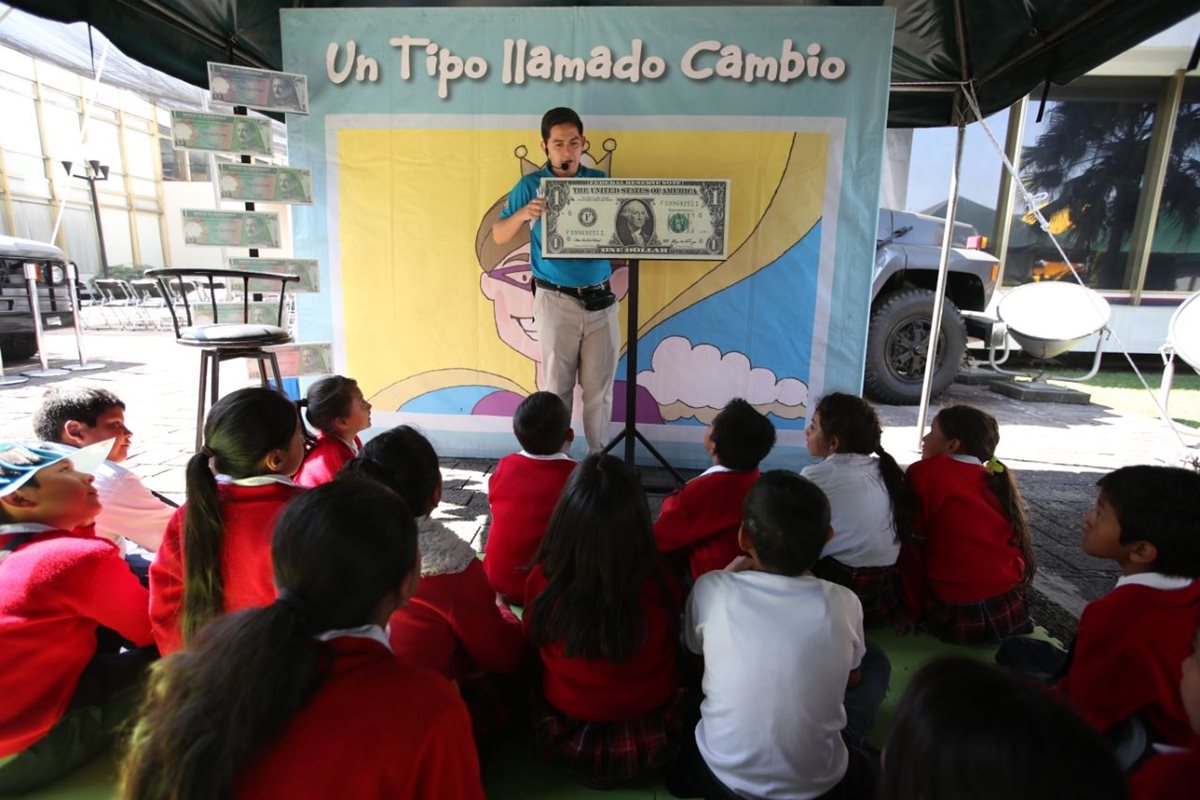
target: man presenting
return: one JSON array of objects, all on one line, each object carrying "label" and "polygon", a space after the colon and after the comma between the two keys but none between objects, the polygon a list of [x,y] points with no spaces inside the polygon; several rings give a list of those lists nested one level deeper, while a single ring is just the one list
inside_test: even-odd
[{"label": "man presenting", "polygon": [[606,173],[582,165],[580,160],[588,145],[579,116],[572,109],[560,107],[546,112],[541,121],[542,149],[549,159],[543,168],[522,178],[512,190],[491,235],[499,245],[511,240],[523,224],[530,223],[532,269],[535,286],[534,314],[548,389],[556,394],[571,410],[576,380],[582,388],[584,430],[590,454],[604,448],[612,415],[613,383],[619,348],[618,305],[610,287],[611,265],[607,259],[547,259],[542,256],[542,216],[547,203],[537,194],[542,178],[604,178]]}]

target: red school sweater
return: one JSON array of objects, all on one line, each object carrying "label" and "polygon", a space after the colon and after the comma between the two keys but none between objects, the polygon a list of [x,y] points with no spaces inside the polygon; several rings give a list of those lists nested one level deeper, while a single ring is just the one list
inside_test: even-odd
[{"label": "red school sweater", "polygon": [[[655,566],[668,591],[665,599],[658,583],[647,577],[638,591],[645,627],[645,638],[641,649],[625,662],[611,663],[599,658],[566,657],[563,642],[555,642],[538,648],[543,667],[542,690],[544,698],[563,714],[578,720],[590,722],[606,722],[636,719],[662,706],[679,685],[676,667],[678,640],[678,624],[682,594],[679,583],[662,562]],[[527,631],[534,609],[534,600],[549,583],[538,564],[533,568],[527,583],[524,622]]]},{"label": "red school sweater", "polygon": [[258,800],[269,798],[402,798],[416,800],[480,800],[484,797],[470,720],[466,708],[451,684],[431,672],[398,659],[380,642],[359,636],[340,636],[325,643],[329,657],[323,682],[274,743],[262,748],[236,778],[234,797]]},{"label": "red school sweater", "polygon": [[[242,486],[231,483],[218,483],[218,494],[224,528],[221,562],[221,574],[226,612],[267,605],[273,602],[276,595],[271,557],[271,543],[275,521],[287,501],[303,490],[295,485],[273,482],[257,486]],[[183,526],[187,503],[176,510],[169,523],[156,559],[150,569],[150,615],[155,640],[162,655],[166,656],[183,648],[180,620],[182,610],[185,567],[183,557]]]},{"label": "red school sweater", "polygon": [[[312,488],[331,481],[345,463],[354,457],[355,453],[345,442],[335,435],[322,432],[318,436],[316,442],[306,456],[301,468],[294,478],[296,484],[308,488]],[[362,445],[359,437],[355,436],[354,442],[357,449],[361,450]]]},{"label": "red school sweater", "polygon": [[[95,537],[91,527],[74,531],[50,530],[37,533],[0,562],[0,757],[16,754],[40,740],[64,714],[77,688],[79,678],[95,654],[97,625],[104,625],[140,647],[153,642],[147,613],[148,595],[122,558],[119,549],[109,540]],[[0,526],[0,542],[7,541],[6,532],[16,533],[21,525]]]},{"label": "red school sweater", "polygon": [[533,458],[517,452],[502,458],[488,481],[488,499],[492,517],[485,549],[484,569],[492,587],[512,603],[525,604],[525,585],[529,569],[544,536],[548,522],[569,476],[577,464],[574,460]]},{"label": "red school sweater", "polygon": [[412,598],[391,615],[388,628],[391,645],[397,655],[456,681],[474,672],[509,673],[519,666],[524,650],[524,634],[520,622],[508,609],[497,604],[495,592],[489,584],[473,548],[439,522],[425,518],[420,519],[418,543],[422,561],[420,583]]},{"label": "red school sweater", "polygon": [[908,546],[900,561],[910,602],[910,613],[921,616],[912,605],[921,605],[928,594],[946,604],[966,604],[1003,594],[1020,583],[1026,569],[1020,546],[1013,543],[1012,525],[987,483],[987,471],[980,465],[960,462],[945,454],[911,464],[905,474],[915,499],[914,533],[923,540],[915,546]]},{"label": "red school sweater", "polygon": [[1200,739],[1195,739],[1190,750],[1153,756],[1136,772],[1131,776],[1129,784],[1129,800],[1182,800],[1188,797],[1194,797],[1200,787]]},{"label": "red school sweater", "polygon": [[760,474],[758,469],[747,471],[719,471],[699,476],[664,499],[658,519],[654,526],[656,544],[660,552],[667,553],[688,549],[691,574],[694,580],[707,572],[722,569],[743,552],[737,542],[737,535],[742,519],[745,496]]},{"label": "red school sweater", "polygon": [[1200,619],[1200,580],[1195,580],[1183,589],[1161,589],[1139,584],[1120,585],[1111,592],[1087,605],[1080,618],[1069,671],[1056,685],[1074,709],[1097,730],[1103,732],[1138,711],[1166,744],[1185,747],[1192,735],[1180,696],[1181,662],[1191,651],[1192,639]]}]

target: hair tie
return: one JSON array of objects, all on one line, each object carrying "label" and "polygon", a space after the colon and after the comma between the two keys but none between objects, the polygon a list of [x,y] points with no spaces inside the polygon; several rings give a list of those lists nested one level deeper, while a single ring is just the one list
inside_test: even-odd
[{"label": "hair tie", "polygon": [[983,466],[988,473],[992,475],[1002,474],[1005,470],[1005,465],[1001,462],[993,455]]},{"label": "hair tie", "polygon": [[308,604],[298,593],[289,588],[283,588],[279,592],[275,602],[288,607],[302,617],[306,617],[308,612]]}]

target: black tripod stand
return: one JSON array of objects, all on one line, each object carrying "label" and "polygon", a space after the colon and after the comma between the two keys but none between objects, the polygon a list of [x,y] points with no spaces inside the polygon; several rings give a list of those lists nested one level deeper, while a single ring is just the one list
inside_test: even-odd
[{"label": "black tripod stand", "polygon": [[625,442],[624,459],[629,466],[635,466],[635,440],[640,442],[661,465],[670,472],[680,486],[686,482],[682,476],[636,428],[636,384],[638,331],[639,260],[632,259],[628,261],[627,326],[627,341],[625,387],[625,418],[624,429],[603,448],[603,453],[610,453],[621,441]]}]

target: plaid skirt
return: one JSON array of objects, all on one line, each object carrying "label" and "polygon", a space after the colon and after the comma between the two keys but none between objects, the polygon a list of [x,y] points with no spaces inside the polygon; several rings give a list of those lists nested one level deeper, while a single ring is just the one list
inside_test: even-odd
[{"label": "plaid skirt", "polygon": [[684,736],[691,734],[699,718],[699,697],[684,689],[678,689],[663,706],[641,717],[630,720],[607,722],[588,722],[575,719],[561,713],[535,691],[531,697],[535,751],[540,758],[565,765],[575,778],[590,788],[605,789],[651,776],[677,756]]},{"label": "plaid skirt", "polygon": [[1006,593],[975,602],[963,604],[946,604],[935,600],[919,624],[920,629],[934,635],[947,643],[968,644],[997,643],[1009,637],[1033,633],[1034,626],[1026,604],[1025,587],[1019,584]]},{"label": "plaid skirt", "polygon": [[816,577],[841,585],[852,590],[859,598],[863,607],[864,621],[868,624],[886,619],[899,606],[900,584],[900,570],[897,564],[881,567],[851,567],[831,557],[824,557],[811,570]]}]

